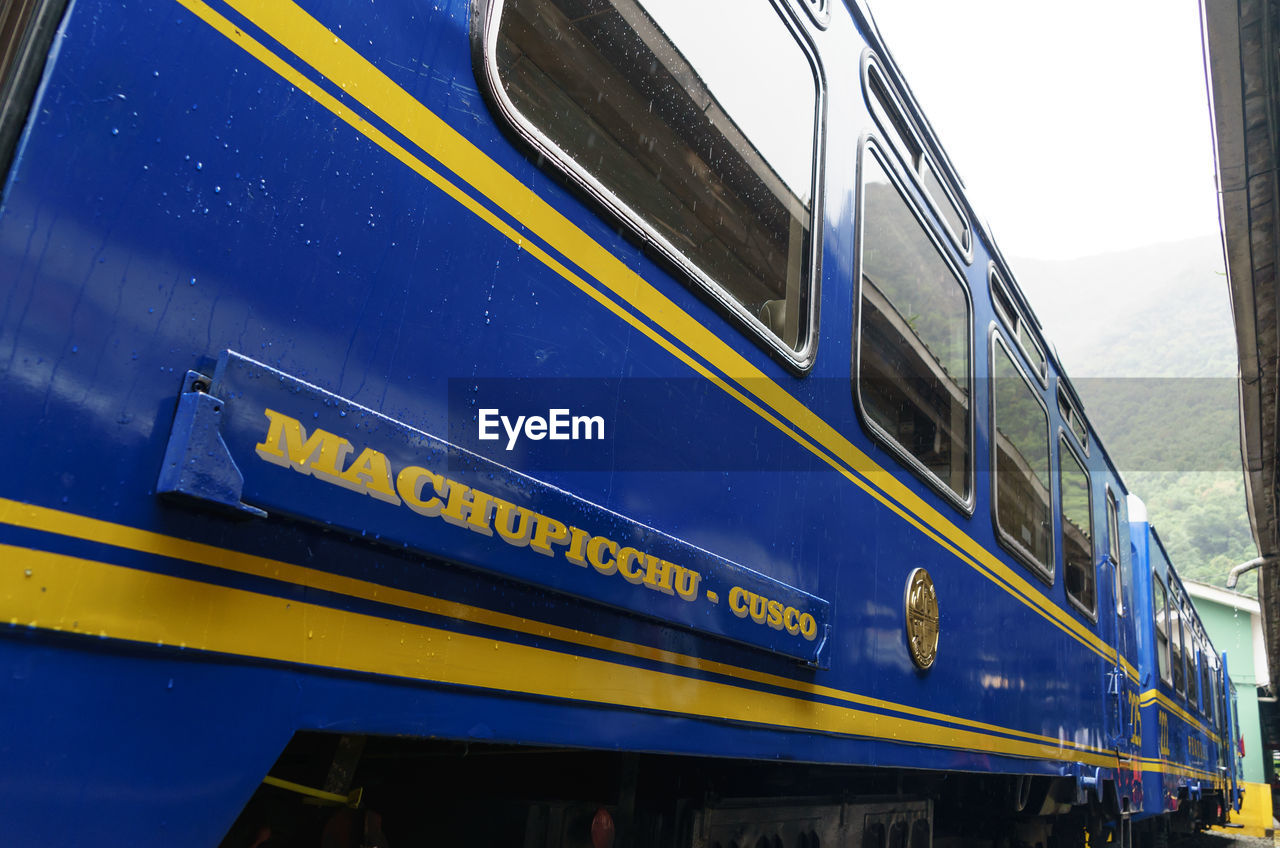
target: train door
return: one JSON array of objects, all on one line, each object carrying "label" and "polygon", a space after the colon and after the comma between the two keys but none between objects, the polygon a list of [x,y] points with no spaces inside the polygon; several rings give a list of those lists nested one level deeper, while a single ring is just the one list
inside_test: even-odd
[{"label": "train door", "polygon": [[1225,772],[1225,786],[1228,802],[1234,811],[1239,812],[1241,800],[1239,792],[1238,777],[1240,769],[1237,747],[1239,736],[1236,717],[1237,707],[1233,683],[1231,682],[1228,665],[1227,655],[1224,651],[1220,656],[1221,662],[1220,690],[1219,694],[1223,708],[1219,727],[1221,759]]},{"label": "train door", "polygon": [[1115,660],[1109,669],[1108,692],[1109,697],[1108,720],[1109,741],[1123,762],[1131,758],[1140,742],[1138,682],[1129,671],[1135,667],[1129,657],[1134,641],[1132,632],[1133,617],[1129,607],[1132,591],[1129,581],[1130,569],[1126,521],[1115,493],[1109,484],[1105,488],[1105,501],[1107,536],[1107,549],[1102,562],[1101,584],[1109,587],[1111,598],[1105,608],[1103,618],[1110,626],[1109,642],[1115,647]]}]

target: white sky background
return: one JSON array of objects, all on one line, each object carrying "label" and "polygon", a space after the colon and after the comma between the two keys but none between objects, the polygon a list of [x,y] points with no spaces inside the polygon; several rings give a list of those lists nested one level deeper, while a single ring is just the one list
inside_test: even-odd
[{"label": "white sky background", "polygon": [[868,0],[885,41],[961,176],[980,217],[990,222],[1005,256],[1044,259],[1074,258],[1218,233],[1211,132],[1204,73],[1197,0],[1085,0],[1071,4],[1052,4],[1038,0]]}]

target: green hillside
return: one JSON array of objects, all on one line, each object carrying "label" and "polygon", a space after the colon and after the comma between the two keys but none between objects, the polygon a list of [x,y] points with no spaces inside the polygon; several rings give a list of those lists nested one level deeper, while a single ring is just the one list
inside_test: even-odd
[{"label": "green hillside", "polygon": [[[1256,556],[1245,505],[1239,442],[1234,338],[1219,241],[1208,238],[1132,250],[1124,253],[1058,262],[1016,260],[1014,270],[1081,396],[1087,414],[1130,488],[1146,502],[1149,515],[1182,576],[1222,586],[1231,566]],[[1256,581],[1252,575],[1241,581],[1241,589],[1255,594]]]}]

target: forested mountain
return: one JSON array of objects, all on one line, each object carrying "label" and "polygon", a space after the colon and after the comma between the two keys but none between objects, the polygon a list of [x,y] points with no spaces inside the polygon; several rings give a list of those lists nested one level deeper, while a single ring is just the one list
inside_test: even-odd
[{"label": "forested mountain", "polygon": [[[1172,560],[1182,576],[1222,586],[1230,567],[1256,555],[1246,511],[1239,444],[1234,337],[1220,242],[1213,237],[1067,261],[1012,260],[1013,270],[1083,400],[1086,413],[1132,491],[1141,496]],[[1249,574],[1240,587],[1255,594],[1256,579]]]}]

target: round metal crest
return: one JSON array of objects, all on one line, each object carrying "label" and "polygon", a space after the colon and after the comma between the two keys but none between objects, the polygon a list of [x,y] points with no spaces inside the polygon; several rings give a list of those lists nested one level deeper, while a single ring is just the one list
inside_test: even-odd
[{"label": "round metal crest", "polygon": [[905,612],[907,644],[913,661],[921,670],[930,668],[936,658],[939,635],[939,612],[935,587],[929,574],[924,568],[916,568],[910,574],[907,581],[905,595]]}]

